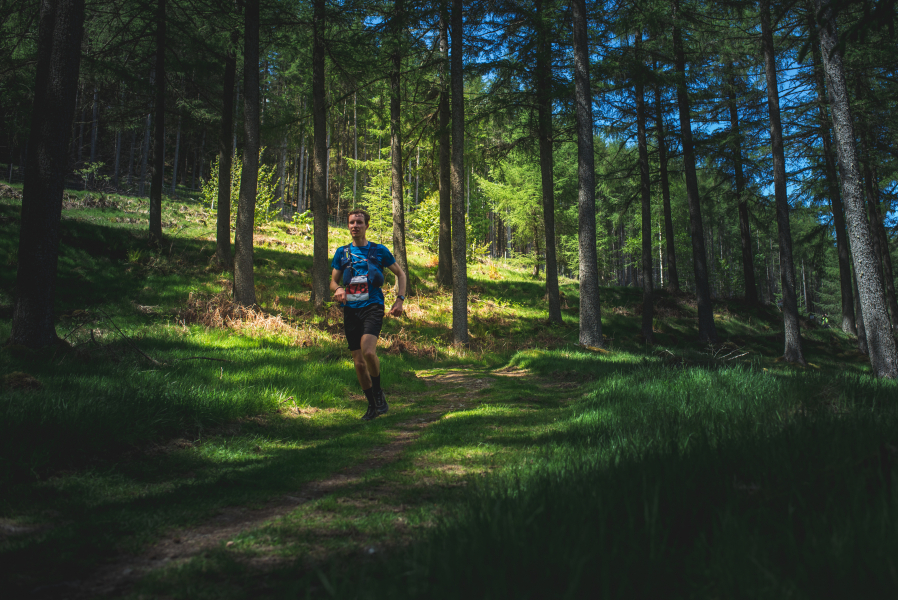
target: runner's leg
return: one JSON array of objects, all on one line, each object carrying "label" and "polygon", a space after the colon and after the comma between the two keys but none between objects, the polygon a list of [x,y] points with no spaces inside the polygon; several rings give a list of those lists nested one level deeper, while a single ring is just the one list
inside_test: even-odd
[{"label": "runner's leg", "polygon": [[[376,346],[378,337],[370,334],[363,334],[361,338],[361,347],[360,352],[367,368],[367,374],[370,377],[375,377],[379,379],[380,375],[380,367],[379,360],[376,354]],[[352,356],[355,358],[355,351]],[[360,383],[363,381],[360,379]]]},{"label": "runner's leg", "polygon": [[363,349],[351,351],[358,382],[363,390],[369,390],[372,386],[372,382],[366,362],[365,358],[363,358]]},{"label": "runner's leg", "polygon": [[375,400],[375,406],[378,414],[385,414],[388,410],[388,405],[380,384],[380,366],[376,351],[377,336],[370,334],[363,334],[361,341],[361,349],[372,383],[372,394]]}]

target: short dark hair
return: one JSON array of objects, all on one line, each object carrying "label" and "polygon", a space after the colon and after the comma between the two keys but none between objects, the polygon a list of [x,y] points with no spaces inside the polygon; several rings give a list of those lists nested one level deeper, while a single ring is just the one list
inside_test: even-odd
[{"label": "short dark hair", "polygon": [[365,224],[368,225],[370,221],[370,214],[362,208],[351,209],[347,215],[347,222],[351,216],[355,214],[359,214],[363,215],[365,220]]}]

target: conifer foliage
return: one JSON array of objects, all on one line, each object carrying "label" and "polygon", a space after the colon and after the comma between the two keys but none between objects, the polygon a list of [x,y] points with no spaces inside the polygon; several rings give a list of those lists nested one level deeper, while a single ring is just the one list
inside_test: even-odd
[{"label": "conifer foliage", "polygon": [[[581,346],[602,347],[602,286],[628,286],[642,290],[640,339],[653,344],[664,294],[685,295],[695,305],[699,343],[718,343],[714,302],[735,297],[781,309],[785,360],[804,364],[801,331],[823,313],[866,348],[877,377],[898,377],[898,294],[894,279],[896,169],[896,57],[889,34],[895,3],[856,1],[701,3],[690,0],[600,2],[539,0],[386,2],[351,0],[164,0],[91,4],[70,0],[44,0],[5,12],[0,39],[0,170],[6,179],[25,182],[12,340],[34,348],[56,343],[53,300],[61,200],[64,187],[148,197],[148,240],[159,249],[171,233],[162,215],[169,202],[205,199],[217,222],[214,265],[232,275],[235,303],[255,305],[254,234],[268,217],[312,222],[313,256],[310,299],[318,312],[329,302],[330,228],[342,227],[350,207],[364,207],[405,270],[413,242],[424,242],[439,285],[453,294],[451,337],[457,345],[470,342],[467,269],[471,263],[504,261],[532,268],[534,283],[544,288],[545,327],[565,327],[577,319]],[[576,309],[560,290],[575,283],[580,297]],[[241,165],[235,208],[232,195],[233,164]]]}]

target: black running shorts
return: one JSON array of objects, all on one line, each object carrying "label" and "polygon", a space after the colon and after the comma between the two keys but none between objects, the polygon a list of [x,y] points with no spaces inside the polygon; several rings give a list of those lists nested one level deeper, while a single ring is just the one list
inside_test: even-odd
[{"label": "black running shorts", "polygon": [[344,329],[350,351],[360,350],[361,335],[368,334],[378,337],[382,328],[385,309],[384,304],[375,303],[359,309],[344,307]]}]

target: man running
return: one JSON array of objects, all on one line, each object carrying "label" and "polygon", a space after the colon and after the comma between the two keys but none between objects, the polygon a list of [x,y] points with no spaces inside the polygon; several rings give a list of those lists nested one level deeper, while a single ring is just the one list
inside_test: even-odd
[{"label": "man running", "polygon": [[353,359],[358,380],[368,401],[368,409],[361,418],[368,421],[388,412],[388,405],[380,383],[381,377],[379,360],[376,354],[376,344],[382,325],[385,309],[385,301],[381,288],[384,282],[384,269],[388,268],[396,275],[399,293],[390,310],[390,316],[401,317],[407,278],[386,246],[367,241],[366,236],[371,216],[363,209],[354,209],[348,213],[348,227],[352,240],[351,244],[338,248],[332,261],[332,281],[330,285],[335,301],[341,304],[344,310],[344,330]]}]

